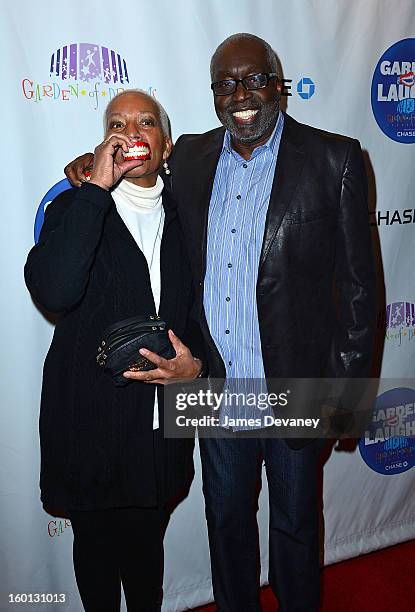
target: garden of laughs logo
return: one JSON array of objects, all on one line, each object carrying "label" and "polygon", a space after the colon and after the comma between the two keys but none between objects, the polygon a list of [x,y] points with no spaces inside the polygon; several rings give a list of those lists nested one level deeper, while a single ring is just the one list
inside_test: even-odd
[{"label": "garden of laughs logo", "polygon": [[415,38],[409,38],[398,41],[388,48],[380,58],[374,71],[371,89],[372,110],[377,123],[384,134],[396,142],[408,144],[415,142]]},{"label": "garden of laughs logo", "polygon": [[399,474],[412,468],[415,464],[415,391],[411,388],[396,388],[385,392],[378,397],[374,408],[372,420],[359,443],[359,448],[362,458],[369,467],[380,474],[387,475]]},{"label": "garden of laughs logo", "polygon": [[128,87],[129,77],[126,61],[119,53],[104,46],[90,43],[75,43],[66,45],[52,53],[49,66],[49,78],[44,80],[36,80],[30,77],[23,78],[21,84],[23,96],[30,102],[54,101],[65,102],[84,100],[91,100],[96,111],[99,107],[101,101],[105,104],[118,93]]}]

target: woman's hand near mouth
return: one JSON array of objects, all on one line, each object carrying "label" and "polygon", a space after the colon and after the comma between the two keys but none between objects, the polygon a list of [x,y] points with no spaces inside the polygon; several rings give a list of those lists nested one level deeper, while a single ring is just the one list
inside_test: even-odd
[{"label": "woman's hand near mouth", "polygon": [[122,155],[117,155],[121,150],[127,153],[130,147],[134,146],[134,140],[122,134],[110,134],[102,143],[95,148],[94,155],[94,163],[89,182],[95,184],[108,191],[114,184],[116,184],[125,173],[144,164],[144,160],[138,160],[124,161]]}]

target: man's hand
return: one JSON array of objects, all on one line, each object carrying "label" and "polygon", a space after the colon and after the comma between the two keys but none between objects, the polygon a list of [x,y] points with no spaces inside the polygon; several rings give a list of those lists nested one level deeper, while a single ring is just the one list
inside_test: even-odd
[{"label": "man's hand", "polygon": [[85,174],[85,170],[92,169],[94,160],[94,153],[87,153],[78,157],[72,161],[64,168],[64,172],[72,186],[76,187],[80,187],[86,179]]},{"label": "man's hand", "polygon": [[158,367],[154,370],[139,372],[132,372],[128,371],[123,374],[125,378],[136,380],[148,383],[159,384],[164,385],[173,380],[188,380],[196,378],[202,370],[202,362],[198,359],[194,359],[190,351],[170,329],[168,333],[171,342],[176,353],[176,357],[169,360],[163,358],[156,354],[146,349],[141,349],[139,353]]}]

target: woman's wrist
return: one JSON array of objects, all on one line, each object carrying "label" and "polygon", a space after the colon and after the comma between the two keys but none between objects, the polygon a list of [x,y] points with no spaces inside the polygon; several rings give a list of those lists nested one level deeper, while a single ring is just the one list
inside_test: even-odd
[{"label": "woman's wrist", "polygon": [[94,184],[103,189],[107,191],[111,190],[110,189],[104,182],[96,178],[91,174],[91,176],[89,180],[88,181],[89,184]]}]

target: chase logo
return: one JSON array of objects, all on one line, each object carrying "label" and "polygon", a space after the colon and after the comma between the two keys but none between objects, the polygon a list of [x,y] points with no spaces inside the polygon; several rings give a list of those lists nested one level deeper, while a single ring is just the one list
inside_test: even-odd
[{"label": "chase logo", "polygon": [[373,113],[377,123],[385,135],[397,142],[408,144],[415,142],[415,38],[407,38],[396,43],[387,49],[378,62],[373,75],[371,91],[371,100]]},{"label": "chase logo", "polygon": [[33,79],[27,78],[22,79],[22,89],[24,97],[28,100],[38,102],[45,100],[63,101],[68,102],[72,100],[93,99],[95,111],[98,107],[100,100],[107,101],[124,89],[129,82],[129,78],[126,61],[119,53],[104,46],[90,43],[76,43],[63,46],[52,53],[49,64],[49,80],[45,82],[37,82]]},{"label": "chase logo", "polygon": [[297,92],[300,97],[307,100],[313,96],[315,92],[315,85],[311,78],[307,77],[303,77],[297,84]]},{"label": "chase logo", "polygon": [[407,471],[415,465],[415,390],[410,388],[396,388],[383,393],[378,397],[374,408],[372,420],[365,433],[359,442],[359,448],[362,458],[369,467],[380,474],[389,475],[397,474]]}]

